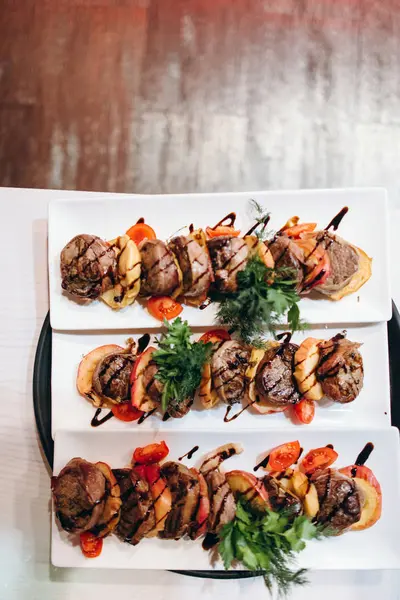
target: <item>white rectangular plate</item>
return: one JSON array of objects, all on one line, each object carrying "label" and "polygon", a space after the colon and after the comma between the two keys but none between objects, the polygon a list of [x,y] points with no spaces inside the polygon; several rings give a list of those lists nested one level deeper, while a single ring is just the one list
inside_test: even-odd
[{"label": "white rectangular plate", "polygon": [[[75,432],[61,431],[57,432],[55,443],[54,474],[58,474],[61,469],[71,458],[79,456],[90,461],[105,461],[113,468],[128,466],[134,448],[164,438],[170,449],[169,459],[176,460],[195,445],[199,445],[199,450],[190,461],[182,460],[189,466],[197,466],[205,453],[226,442],[239,442],[244,446],[244,452],[223,463],[225,470],[240,469],[252,471],[260,454],[280,444],[297,437],[305,451],[331,443],[339,454],[337,464],[338,468],[352,464],[360,451],[367,442],[372,442],[375,448],[368,462],[381,485],[383,497],[382,517],[372,528],[359,532],[349,532],[339,537],[310,542],[305,550],[297,556],[299,567],[318,569],[391,569],[400,567],[399,539],[400,533],[400,522],[398,518],[398,509],[400,498],[399,474],[400,470],[398,430],[392,427],[379,430],[350,431],[328,430],[302,430],[295,436],[287,431],[270,431],[267,436],[261,432],[231,432],[221,431],[196,433],[190,432],[160,432],[138,431],[133,435],[129,432]],[[203,550],[200,541],[166,541],[155,538],[143,540],[136,548],[120,542],[114,535],[105,540],[102,554],[96,559],[85,559],[77,545],[73,545],[66,533],[59,529],[53,514],[51,559],[54,566],[63,567],[200,570],[205,569],[223,569],[221,562],[211,564],[208,553]]]},{"label": "white rectangular plate", "polygon": [[[388,265],[388,218],[386,192],[381,189],[348,189],[281,192],[264,192],[143,196],[116,195],[112,198],[76,201],[62,200],[51,202],[49,212],[49,259],[51,326],[59,330],[138,329],[154,329],[160,325],[139,303],[116,312],[98,300],[85,307],[72,301],[62,292],[59,259],[62,248],[74,236],[81,233],[95,234],[105,239],[112,239],[122,234],[142,216],[154,228],[159,238],[166,240],[178,230],[192,223],[197,227],[212,226],[231,211],[237,212],[237,227],[244,232],[254,223],[248,201],[252,197],[271,213],[270,229],[277,230],[293,215],[299,215],[301,220],[316,222],[320,228],[324,228],[345,204],[350,209],[340,226],[338,234],[360,248],[373,258],[372,277],[357,293],[346,297],[336,303],[322,297],[317,300],[307,298],[301,299],[301,314],[304,319],[313,324],[387,321],[391,314]],[[215,307],[211,306],[202,311],[192,307],[185,307],[182,316],[193,326],[211,326],[215,320]]]},{"label": "white rectangular plate", "polygon": [[[386,323],[348,327],[348,339],[362,343],[361,351],[363,356],[365,373],[364,386],[358,398],[353,402],[346,405],[335,403],[316,407],[316,415],[310,427],[351,427],[382,426],[390,424],[390,398]],[[111,343],[124,346],[126,340],[129,336],[129,332],[113,331],[115,332],[84,333],[78,334],[53,332],[52,359],[52,429],[53,433],[62,428],[73,429],[91,429],[90,423],[95,411],[94,407],[77,393],[76,380],[77,369],[82,356],[99,346]],[[246,411],[237,419],[225,424],[223,422],[226,406],[222,404],[211,410],[196,409],[196,405],[181,421],[171,419],[163,423],[159,415],[154,415],[145,420],[139,427],[136,422],[126,423],[113,418],[100,428],[136,431],[144,429],[167,430],[179,428],[186,429],[209,430],[222,425],[227,431],[249,429],[293,428],[293,423],[283,412],[272,415],[261,415]],[[298,343],[305,337],[311,336],[323,339],[329,339],[338,332],[341,328],[313,329],[294,336],[293,340]],[[231,414],[237,411],[235,406]]]}]

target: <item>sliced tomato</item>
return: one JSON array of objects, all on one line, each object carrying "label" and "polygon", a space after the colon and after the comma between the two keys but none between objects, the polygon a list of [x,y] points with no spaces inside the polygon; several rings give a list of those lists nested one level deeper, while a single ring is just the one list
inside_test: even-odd
[{"label": "sliced tomato", "polygon": [[306,424],[311,423],[315,415],[315,406],[314,401],[306,399],[302,399],[299,403],[295,404],[293,408],[295,414],[301,423]]},{"label": "sliced tomato", "polygon": [[285,228],[282,230],[285,235],[294,239],[301,238],[304,234],[313,232],[317,225],[317,223],[300,223],[302,224],[297,224],[290,227]]},{"label": "sliced tomato", "polygon": [[206,230],[207,237],[212,238],[222,236],[227,236],[238,237],[240,234],[240,230],[235,230],[233,227],[229,226],[218,226],[215,228],[207,227]]},{"label": "sliced tomato", "polygon": [[164,440],[159,443],[153,443],[141,448],[136,448],[133,454],[132,463],[135,463],[147,465],[153,464],[159,462],[169,454],[169,449]]},{"label": "sliced tomato", "polygon": [[300,445],[298,441],[293,441],[281,445],[275,448],[270,452],[268,462],[268,468],[273,471],[284,471],[298,460],[301,450]]},{"label": "sliced tomato", "polygon": [[338,457],[338,453],[333,449],[329,447],[322,447],[309,451],[303,459],[301,463],[301,470],[306,473],[310,474],[319,469],[323,469],[329,466],[335,462]]},{"label": "sliced tomato", "polygon": [[229,332],[223,329],[215,329],[207,332],[202,335],[199,339],[199,341],[201,341],[205,343],[211,342],[212,343],[216,343],[220,341],[229,340],[231,339]]},{"label": "sliced tomato", "polygon": [[137,223],[127,230],[126,234],[138,245],[142,241],[145,239],[150,239],[148,240],[156,239],[156,235],[153,229],[148,225],[144,223],[140,222]]},{"label": "sliced tomato", "polygon": [[149,312],[152,316],[158,320],[163,321],[165,317],[168,320],[172,319],[176,317],[181,313],[183,309],[182,305],[174,300],[168,296],[154,296],[149,299],[147,303],[147,308]]},{"label": "sliced tomato", "polygon": [[122,421],[129,422],[137,420],[141,417],[144,413],[133,406],[130,401],[115,405],[114,404],[111,408],[114,416],[118,419]]},{"label": "sliced tomato", "polygon": [[85,557],[90,558],[94,558],[98,557],[101,553],[103,545],[103,539],[96,536],[90,532],[85,532],[80,534],[80,546],[83,553]]}]

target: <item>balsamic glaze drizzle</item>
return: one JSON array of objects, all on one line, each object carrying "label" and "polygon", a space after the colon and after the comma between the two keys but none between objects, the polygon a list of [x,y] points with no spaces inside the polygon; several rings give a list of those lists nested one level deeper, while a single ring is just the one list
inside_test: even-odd
[{"label": "balsamic glaze drizzle", "polygon": [[145,413],[141,416],[137,422],[139,426],[141,424],[157,410],[157,408],[155,408],[150,411],[146,413]]},{"label": "balsamic glaze drizzle", "polygon": [[217,535],[212,533],[207,533],[204,539],[202,544],[202,548],[207,551],[214,547],[219,541],[219,539]]},{"label": "balsamic glaze drizzle", "polygon": [[145,223],[145,219],[142,217],[138,219],[137,224]]},{"label": "balsamic glaze drizzle", "polygon": [[261,460],[253,469],[253,471],[257,471],[260,468],[266,468],[268,464],[269,460],[269,454]]},{"label": "balsamic glaze drizzle", "polygon": [[192,449],[182,456],[178,458],[178,461],[180,461],[186,457],[190,460],[195,452],[199,449],[199,446],[197,445],[192,448]]},{"label": "balsamic glaze drizzle", "polygon": [[374,449],[374,445],[370,442],[368,442],[362,450],[357,457],[355,463],[353,463],[357,466],[363,466],[368,459],[370,455]]},{"label": "balsamic glaze drizzle", "polygon": [[[236,212],[232,212],[228,214],[223,218],[213,227],[211,229],[215,230],[218,227],[224,224],[229,227],[234,227],[234,226],[236,219]],[[226,225],[225,221],[227,221]]]},{"label": "balsamic glaze drizzle", "polygon": [[95,413],[95,414],[90,423],[92,427],[97,427],[101,425],[111,419],[114,415],[112,411],[109,411],[105,416],[100,419],[98,419],[98,417],[101,413],[102,412],[102,408],[98,408]]},{"label": "balsamic glaze drizzle", "polygon": [[140,354],[146,349],[150,341],[150,335],[147,333],[146,333],[139,338],[138,342],[138,346],[137,353]]},{"label": "balsamic glaze drizzle", "polygon": [[340,211],[330,222],[325,228],[325,231],[328,231],[332,226],[334,231],[338,231],[337,230],[342,220],[347,213],[349,209],[346,205]]},{"label": "balsamic glaze drizzle", "polygon": [[242,408],[239,412],[232,416],[233,417],[228,418],[228,416],[232,408],[232,406],[227,406],[226,412],[224,418],[224,422],[230,422],[234,420],[238,417],[248,408],[256,402],[255,400],[250,402]]}]

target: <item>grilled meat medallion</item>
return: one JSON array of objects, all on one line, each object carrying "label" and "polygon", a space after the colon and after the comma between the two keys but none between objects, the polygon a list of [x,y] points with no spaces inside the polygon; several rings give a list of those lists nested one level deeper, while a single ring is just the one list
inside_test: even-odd
[{"label": "grilled meat medallion", "polygon": [[279,407],[297,403],[300,399],[300,395],[297,389],[293,375],[294,369],[294,355],[298,348],[297,344],[289,343],[283,343],[267,349],[257,369],[256,378],[256,390],[259,395],[266,402],[274,406]]},{"label": "grilled meat medallion", "polygon": [[78,298],[91,300],[96,299],[102,294],[112,288],[117,278],[117,259],[114,248],[96,236],[87,234],[82,234],[74,237],[63,249],[60,256],[60,265],[62,281],[62,288],[72,295]]},{"label": "grilled meat medallion", "polygon": [[320,357],[319,365],[317,371],[317,378],[321,384],[325,396],[337,402],[346,403],[353,401],[359,394],[363,386],[363,380],[364,376],[362,356],[358,350],[361,344],[347,340],[341,333],[330,340],[319,343]]},{"label": "grilled meat medallion", "polygon": [[234,340],[228,340],[221,344],[212,356],[211,367],[212,376],[214,387],[220,399],[230,405],[240,402],[245,393],[246,387],[245,375],[248,365],[251,353],[251,349],[239,342]]},{"label": "grilled meat medallion", "polygon": [[269,249],[274,260],[276,269],[283,268],[288,270],[288,277],[296,281],[296,287],[297,291],[300,291],[304,277],[304,252],[295,242],[283,233],[282,235],[278,235],[269,243]]},{"label": "grilled meat medallion", "polygon": [[212,278],[212,270],[209,256],[206,249],[202,248],[198,242],[189,236],[177,236],[170,241],[169,246],[174,253],[178,261],[183,277],[183,296],[190,298],[194,298],[202,296],[208,292]]},{"label": "grilled meat medallion", "polygon": [[317,234],[317,242],[323,246],[327,253],[329,258],[331,269],[330,275],[324,283],[315,287],[320,292],[328,295],[343,289],[349,283],[351,279],[358,271],[360,259],[358,254],[354,247],[338,236],[332,233],[326,231],[322,231]]},{"label": "grilled meat medallion", "polygon": [[58,476],[52,478],[52,489],[56,514],[63,528],[67,531],[73,533],[80,533],[92,529],[102,516],[106,499],[106,479],[101,471],[95,465],[80,458],[74,458],[62,469]]},{"label": "grilled meat medallion", "polygon": [[245,268],[249,253],[249,248],[246,242],[242,238],[227,236],[220,236],[207,240],[207,246],[210,254],[215,280],[214,285],[219,292],[225,293],[229,293],[237,291],[237,274]]},{"label": "grilled meat medallion", "polygon": [[210,499],[210,512],[207,530],[211,533],[218,533],[221,528],[226,524],[230,522],[234,519],[236,512],[236,502],[232,491],[224,473],[217,468],[206,475],[206,481],[208,486]]},{"label": "grilled meat medallion", "polygon": [[317,491],[319,502],[319,510],[316,517],[317,522],[324,525],[330,526],[334,532],[341,533],[359,520],[361,515],[361,499],[355,483],[352,478],[346,476],[335,470],[327,468],[316,472],[312,475],[311,480],[314,484]]},{"label": "grilled meat medallion", "polygon": [[199,481],[195,474],[182,464],[172,461],[163,464],[161,468],[161,473],[166,481],[172,496],[172,507],[166,519],[164,529],[159,535],[165,539],[179,539],[187,533],[195,517],[198,504],[200,490]]},{"label": "grilled meat medallion", "polygon": [[142,261],[141,268],[141,275],[142,281],[140,291],[141,295],[160,296],[173,296],[179,293],[181,286],[181,274],[175,258],[174,254],[162,240],[151,240],[145,239],[139,246]]},{"label": "grilled meat medallion", "polygon": [[262,483],[268,494],[268,502],[273,511],[288,510],[292,516],[296,516],[302,514],[302,504],[298,497],[293,494],[288,490],[287,490],[280,484],[279,479],[268,474],[262,478]]},{"label": "grilled meat medallion", "polygon": [[135,355],[124,352],[118,352],[116,353],[111,353],[102,358],[97,365],[93,375],[93,386],[96,393],[101,397],[114,403],[120,403],[129,399],[130,395],[130,378],[133,366],[136,359]]},{"label": "grilled meat medallion", "polygon": [[158,371],[158,366],[154,360],[150,360],[150,361],[143,371],[143,384],[147,395],[155,402],[160,403],[163,389],[163,383],[154,377]]},{"label": "grilled meat medallion", "polygon": [[120,521],[116,529],[116,534],[121,540],[134,545],[138,544],[142,538],[149,534],[154,528],[156,523],[153,499],[147,482],[136,474],[134,470],[127,469],[116,469],[112,471],[120,487],[122,504]]}]

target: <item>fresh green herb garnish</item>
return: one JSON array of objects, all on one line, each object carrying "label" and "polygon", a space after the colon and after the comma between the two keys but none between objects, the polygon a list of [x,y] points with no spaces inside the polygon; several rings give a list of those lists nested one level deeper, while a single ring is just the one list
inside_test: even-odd
[{"label": "fresh green herb garnish", "polygon": [[254,199],[250,199],[249,203],[254,214],[254,218],[257,224],[256,228],[254,229],[254,233],[261,241],[265,241],[267,239],[271,237],[272,233],[266,229],[270,217],[270,213],[264,210],[262,206]]},{"label": "fresh green herb garnish", "polygon": [[308,582],[305,576],[306,569],[294,569],[295,554],[305,549],[306,540],[321,538],[325,534],[305,516],[298,516],[294,518],[290,514],[274,512],[266,509],[264,513],[256,512],[248,502],[238,501],[235,519],[223,527],[219,535],[220,541],[218,548],[226,570],[237,560],[250,570],[262,572],[267,586],[271,592],[273,583],[277,584],[279,597],[286,596],[293,585],[303,585]]},{"label": "fresh green herb garnish", "polygon": [[164,321],[167,330],[157,342],[158,348],[152,356],[158,367],[158,371],[155,377],[164,384],[162,396],[162,409],[166,411],[170,401],[182,402],[193,395],[200,384],[203,366],[210,357],[213,345],[209,343],[197,343],[190,340],[192,332],[187,322],[178,317],[171,323]]},{"label": "fresh green herb garnish", "polygon": [[255,256],[249,259],[244,270],[237,273],[238,292],[219,298],[220,303],[217,313],[217,320],[236,332],[244,342],[257,346],[262,345],[262,336],[268,333],[274,334],[274,327],[280,323],[282,316],[287,315],[288,324],[291,331],[304,329],[305,325],[300,319],[300,314],[298,303],[300,299],[296,291],[296,284],[289,269],[285,268],[271,269],[266,267],[259,257]]}]

